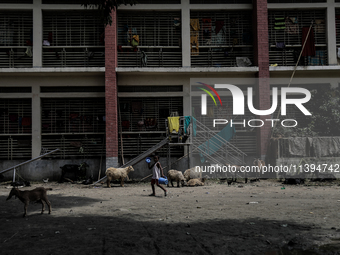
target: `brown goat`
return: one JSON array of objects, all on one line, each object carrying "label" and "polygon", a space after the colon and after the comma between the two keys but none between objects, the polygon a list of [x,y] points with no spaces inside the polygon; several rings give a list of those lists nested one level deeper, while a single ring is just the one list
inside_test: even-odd
[{"label": "brown goat", "polygon": [[52,188],[48,188],[46,189],[42,187],[39,187],[32,190],[20,191],[20,190],[16,188],[12,188],[6,201],[10,199],[13,195],[17,197],[25,204],[23,217],[25,217],[27,213],[27,209],[29,202],[34,202],[41,203],[42,205],[42,210],[41,214],[43,214],[45,207],[43,201],[48,205],[49,209],[49,215],[51,212],[51,204],[47,198],[47,190],[52,190]]}]

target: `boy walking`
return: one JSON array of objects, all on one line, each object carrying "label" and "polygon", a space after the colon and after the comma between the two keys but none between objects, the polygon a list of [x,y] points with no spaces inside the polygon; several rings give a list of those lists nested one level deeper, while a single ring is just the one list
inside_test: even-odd
[{"label": "boy walking", "polygon": [[149,162],[148,165],[149,169],[152,169],[152,178],[151,182],[152,190],[153,193],[149,195],[151,196],[155,196],[155,184],[159,187],[164,191],[164,196],[167,196],[167,190],[158,183],[158,179],[161,177],[165,177],[164,176],[163,170],[159,161],[159,158],[156,154],[153,158],[155,163],[152,165],[151,166]]}]

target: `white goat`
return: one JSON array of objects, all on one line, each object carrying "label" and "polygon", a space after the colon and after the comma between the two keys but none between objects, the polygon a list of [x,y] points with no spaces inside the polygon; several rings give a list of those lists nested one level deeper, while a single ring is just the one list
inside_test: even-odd
[{"label": "white goat", "polygon": [[167,186],[169,187],[171,181],[172,188],[173,186],[174,188],[173,181],[175,181],[177,182],[177,187],[180,187],[180,181],[182,186],[182,188],[185,184],[185,180],[183,175],[181,171],[174,170],[170,170],[167,172],[167,176],[168,180],[169,181]]},{"label": "white goat", "polygon": [[124,187],[124,179],[127,178],[130,171],[134,171],[133,167],[131,166],[129,166],[125,168],[117,168],[111,167],[107,169],[105,175],[106,173],[107,179],[107,187],[111,187],[111,183],[110,185],[111,180],[121,179],[121,184],[120,186]]}]

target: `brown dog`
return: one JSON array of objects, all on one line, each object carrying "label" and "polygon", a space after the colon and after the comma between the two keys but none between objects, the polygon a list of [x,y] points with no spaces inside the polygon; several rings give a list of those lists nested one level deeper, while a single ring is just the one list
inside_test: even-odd
[{"label": "brown dog", "polygon": [[13,195],[17,197],[25,204],[23,217],[25,217],[27,213],[27,209],[29,202],[34,202],[41,203],[42,205],[42,210],[41,214],[43,214],[45,207],[43,201],[48,205],[49,209],[49,215],[51,212],[51,204],[47,198],[47,193],[46,195],[47,190],[52,190],[52,188],[48,188],[46,189],[42,187],[39,187],[32,190],[20,191],[20,190],[16,188],[12,188],[6,201],[10,199]]}]

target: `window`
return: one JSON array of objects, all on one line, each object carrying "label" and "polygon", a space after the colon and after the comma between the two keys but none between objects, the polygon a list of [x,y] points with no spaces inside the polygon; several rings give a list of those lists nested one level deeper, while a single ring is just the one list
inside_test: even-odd
[{"label": "window", "polygon": [[180,12],[161,12],[157,11],[147,12],[130,12],[118,11],[118,67],[178,67],[182,65],[181,40],[181,16]]},{"label": "window", "polygon": [[[309,49],[306,56],[301,59],[300,65],[327,65],[326,29],[325,26],[326,17],[325,10],[311,10],[309,11],[269,11],[268,19],[269,31],[269,40],[270,50],[269,54],[270,60],[270,64],[277,64],[283,66],[295,65],[302,49],[302,38],[306,36],[312,21],[313,21],[312,31],[309,35],[315,46],[314,53],[309,53]],[[314,48],[308,45],[306,51],[308,47]]]},{"label": "window", "polygon": [[104,26],[101,22],[100,18],[96,12],[92,10],[87,10],[83,11],[43,11],[43,67],[95,67],[104,66],[105,59],[104,36]]},{"label": "window", "polygon": [[241,11],[223,11],[205,12],[191,11],[191,33],[190,37],[191,45],[191,65],[194,67],[213,67],[238,66],[236,59],[239,58],[246,59],[247,65],[248,66],[252,65],[253,61],[252,22],[252,11],[245,10]]}]

